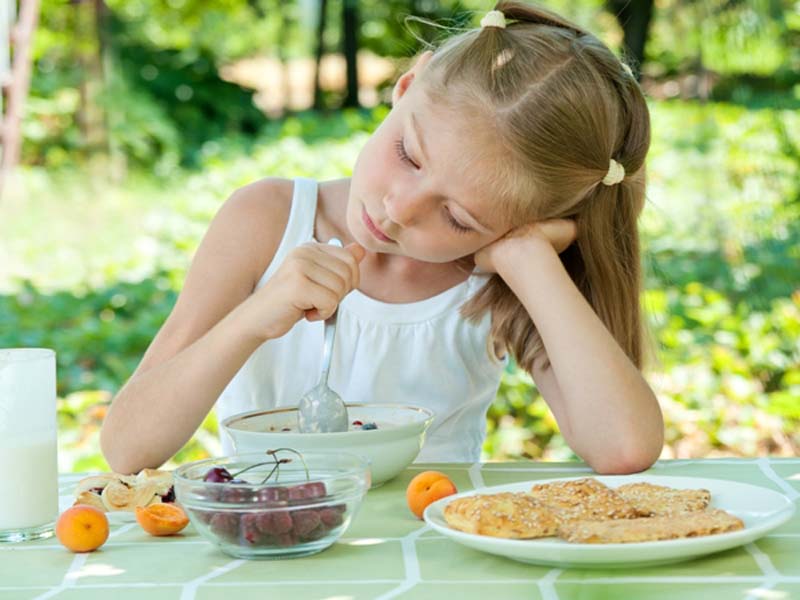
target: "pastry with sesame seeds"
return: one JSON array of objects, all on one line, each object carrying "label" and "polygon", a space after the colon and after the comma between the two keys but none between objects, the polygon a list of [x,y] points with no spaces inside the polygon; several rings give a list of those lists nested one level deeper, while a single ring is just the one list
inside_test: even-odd
[{"label": "pastry with sesame seeds", "polygon": [[616,493],[632,505],[641,517],[676,515],[704,510],[708,507],[711,499],[711,493],[704,489],[676,489],[644,482],[628,484],[615,488]]},{"label": "pastry with sesame seeds", "polygon": [[722,510],[711,509],[678,515],[618,520],[598,521],[581,520],[564,523],[559,527],[559,536],[569,542],[594,544],[609,543],[632,543],[704,536],[718,534],[743,529],[744,525],[740,519]]},{"label": "pastry with sesame seeds", "polygon": [[532,497],[552,510],[560,521],[564,522],[574,520],[590,520],[595,521],[636,518],[638,514],[632,505],[613,490],[602,483],[592,478],[554,482],[534,485],[529,493]]},{"label": "pastry with sesame seeds", "polygon": [[556,535],[558,528],[558,521],[553,513],[526,493],[515,493],[505,492],[503,493],[462,497],[451,502],[444,508],[444,518],[450,527],[464,532],[495,537],[515,539],[527,539],[551,536]]}]

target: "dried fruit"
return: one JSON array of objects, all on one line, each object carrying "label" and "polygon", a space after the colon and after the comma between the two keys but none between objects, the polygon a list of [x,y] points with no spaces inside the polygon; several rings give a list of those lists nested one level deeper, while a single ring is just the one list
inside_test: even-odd
[{"label": "dried fruit", "polygon": [[172,535],[179,532],[187,526],[190,521],[184,511],[178,506],[174,504],[154,504],[146,507],[136,507],[136,520],[145,531],[150,534],[156,536]]}]

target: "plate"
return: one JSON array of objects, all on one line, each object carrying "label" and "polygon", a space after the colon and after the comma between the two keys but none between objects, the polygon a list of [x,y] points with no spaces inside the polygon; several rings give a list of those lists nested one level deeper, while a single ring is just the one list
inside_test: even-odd
[{"label": "plate", "polygon": [[446,497],[429,505],[424,512],[423,518],[433,529],[458,543],[474,549],[528,563],[559,567],[624,568],[662,564],[681,561],[743,545],[759,538],[787,521],[794,513],[795,505],[789,498],[777,492],[763,487],[725,480],[685,477],[638,475],[621,476],[595,476],[594,478],[612,488],[625,484],[642,482],[682,489],[708,489],[712,494],[710,506],[728,511],[743,520],[745,528],[739,531],[700,537],[648,542],[603,544],[583,544],[571,543],[552,537],[529,540],[512,540],[467,533],[450,528],[444,519],[443,510],[448,503],[458,498],[481,494],[528,491],[534,484],[582,479],[582,477],[537,480],[483,488]]}]

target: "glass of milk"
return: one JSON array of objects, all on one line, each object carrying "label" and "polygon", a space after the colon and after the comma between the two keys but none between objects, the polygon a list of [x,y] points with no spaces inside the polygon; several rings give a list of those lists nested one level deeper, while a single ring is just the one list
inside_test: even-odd
[{"label": "glass of milk", "polygon": [[58,491],[55,352],[49,349],[33,348],[0,349],[0,542],[17,542],[53,536],[54,523],[58,515]]}]

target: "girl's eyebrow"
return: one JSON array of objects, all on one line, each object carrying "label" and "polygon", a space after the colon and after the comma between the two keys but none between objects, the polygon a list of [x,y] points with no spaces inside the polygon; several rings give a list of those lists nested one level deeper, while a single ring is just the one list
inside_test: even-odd
[{"label": "girl's eyebrow", "polygon": [[[421,134],[421,130],[418,122],[413,112],[410,113],[410,118],[415,137],[425,162],[430,162],[426,151],[424,140]],[[493,230],[478,219],[474,215],[455,199],[445,196],[445,199],[455,204],[476,224],[487,233],[493,233]]]}]

